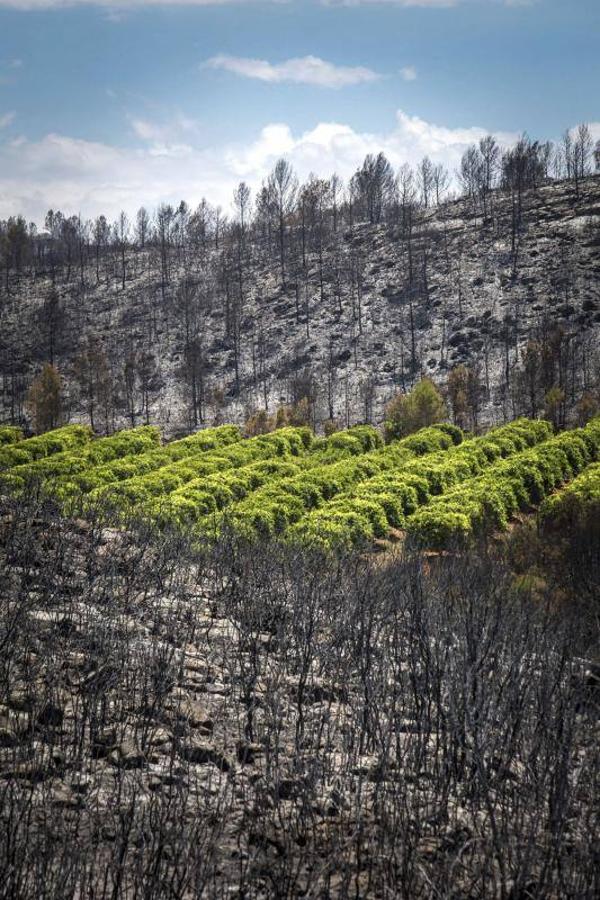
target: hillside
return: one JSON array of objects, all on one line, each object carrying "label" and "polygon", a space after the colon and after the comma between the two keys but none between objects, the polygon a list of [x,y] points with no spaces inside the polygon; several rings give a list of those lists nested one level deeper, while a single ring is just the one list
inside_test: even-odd
[{"label": "hillside", "polygon": [[263,544],[260,553],[224,543],[212,553],[194,553],[181,541],[116,530],[106,520],[68,521],[30,498],[22,502],[2,501],[0,557],[0,872],[0,898],[178,898],[411,897],[449,896],[463,900],[598,896],[596,791],[600,769],[598,734],[598,669],[580,657],[595,647],[588,631],[598,605],[578,603],[569,615],[554,617],[548,605],[517,589],[503,563],[474,555],[426,566],[418,559],[392,558],[385,568],[365,557],[344,557],[336,562]]},{"label": "hillside", "polygon": [[[581,427],[557,431],[544,419],[518,419],[475,436],[439,421],[400,438],[365,424],[319,437],[301,425],[247,438],[234,424],[201,429],[179,440],[164,440],[155,424],[97,436],[88,425],[71,424],[31,437],[12,425],[0,432],[0,897],[116,900],[222,898],[454,897],[458,900],[538,900],[566,896],[594,900],[598,895],[596,787],[600,773],[598,627],[599,577],[600,417]],[[422,381],[411,395],[433,390]]]},{"label": "hillside", "polygon": [[[464,362],[477,372],[478,387],[468,425],[500,423],[519,414],[538,415],[550,387],[563,391],[563,417],[573,416],[583,395],[598,396],[600,316],[600,177],[588,177],[576,188],[572,182],[555,182],[524,193],[517,220],[514,195],[495,189],[483,206],[466,198],[411,212],[410,222],[390,221],[380,225],[338,223],[337,228],[303,230],[293,218],[285,229],[285,284],[274,236],[262,233],[256,223],[241,242],[234,233],[186,242],[173,235],[168,245],[105,247],[96,254],[91,244],[58,254],[47,235],[36,239],[36,259],[7,275],[0,299],[0,414],[5,421],[22,420],[27,387],[43,362],[53,360],[65,380],[65,409],[72,420],[89,421],[89,379],[82,375],[82,353],[93,345],[100,358],[104,390],[95,399],[97,428],[151,421],[174,433],[217,421],[242,421],[251,409],[309,398],[314,425],[334,416],[343,424],[382,420],[384,404],[397,389],[407,389],[424,373],[443,384],[452,368]],[[524,355],[528,342],[534,342],[534,352]]]}]

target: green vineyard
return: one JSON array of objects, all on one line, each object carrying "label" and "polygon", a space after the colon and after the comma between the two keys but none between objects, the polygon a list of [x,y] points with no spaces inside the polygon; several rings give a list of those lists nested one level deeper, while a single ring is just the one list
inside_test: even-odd
[{"label": "green vineyard", "polygon": [[348,548],[403,534],[413,545],[441,549],[456,541],[505,530],[516,513],[538,510],[544,522],[560,522],[585,507],[600,506],[600,420],[555,436],[549,422],[520,419],[478,437],[467,437],[455,426],[440,423],[385,445],[377,429],[362,425],[318,439],[307,427],[289,427],[248,439],[233,425],[208,428],[183,439],[162,444],[158,428],[142,426],[97,439],[86,426],[71,425],[26,440],[18,428],[0,426],[0,490],[17,495],[36,489],[57,502],[65,513],[83,515],[95,509],[111,509],[124,524],[134,518],[151,521],[163,528],[183,529],[204,540],[213,540],[226,531],[250,542],[270,538],[327,549]]},{"label": "green vineyard", "polygon": [[600,522],[600,462],[589,466],[561,491],[547,498],[541,506],[540,514],[543,525],[550,528],[567,530],[587,516],[594,516],[596,522]]}]

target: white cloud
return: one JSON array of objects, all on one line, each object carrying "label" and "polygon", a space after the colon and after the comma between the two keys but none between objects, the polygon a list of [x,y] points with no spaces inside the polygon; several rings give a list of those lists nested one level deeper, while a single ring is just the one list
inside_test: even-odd
[{"label": "white cloud", "polygon": [[393,5],[403,7],[436,7],[441,8],[454,7],[464,0],[320,0],[321,5],[327,6],[354,7],[366,5]]},{"label": "white cloud", "polygon": [[271,83],[292,82],[331,88],[338,88],[378,80],[381,76],[369,68],[357,67],[339,66],[311,55],[299,58],[294,58],[275,64],[265,60],[224,55],[217,55],[206,61],[202,67],[228,71],[240,76]]},{"label": "white cloud", "polygon": [[143,141],[166,146],[176,137],[180,138],[184,135],[188,138],[198,131],[196,122],[180,113],[178,113],[166,122],[160,123],[133,116],[128,117],[133,133]]},{"label": "white cloud", "polygon": [[402,78],[406,81],[413,81],[417,79],[417,71],[415,67],[411,65],[412,66],[406,66],[400,69],[400,74]]},{"label": "white cloud", "polygon": [[16,114],[13,110],[4,114],[0,115],[0,128],[4,128],[11,124],[14,120]]},{"label": "white cloud", "polygon": [[[433,124],[399,111],[390,130],[379,133],[360,132],[343,123],[325,122],[303,133],[295,134],[287,124],[271,124],[263,128],[251,142],[209,147],[198,147],[194,123],[176,118],[167,126],[132,117],[130,124],[141,140],[136,147],[118,147],[50,133],[37,142],[23,138],[0,142],[0,219],[21,211],[27,218],[40,222],[48,208],[59,208],[68,213],[80,212],[87,217],[102,213],[114,218],[121,208],[132,214],[143,204],[151,208],[164,201],[176,203],[183,199],[194,205],[204,196],[228,210],[234,186],[243,179],[256,189],[280,156],[286,155],[302,179],[311,172],[328,175],[335,171],[347,180],[368,153],[384,152],[396,168],[406,161],[415,165],[425,154],[455,170],[467,145],[483,137],[486,131],[481,127],[450,128]],[[504,134],[497,137],[504,143],[512,143],[516,135]]]},{"label": "white cloud", "polygon": [[[600,122],[587,122],[591,138],[594,143],[600,140]],[[575,126],[571,128],[570,127],[569,132],[573,140],[577,139],[577,134],[579,126]]]},{"label": "white cloud", "polygon": [[541,1],[539,0],[320,0],[321,5],[331,7],[387,6],[431,8],[451,8],[468,2],[492,5],[519,6],[531,6]]},{"label": "white cloud", "polygon": [[196,6],[200,7],[209,6],[240,5],[247,5],[259,2],[282,3],[288,0],[0,0],[0,7],[8,7],[24,11],[32,11],[42,9],[57,9],[78,6],[95,6],[106,7],[121,10],[127,10],[151,6]]}]

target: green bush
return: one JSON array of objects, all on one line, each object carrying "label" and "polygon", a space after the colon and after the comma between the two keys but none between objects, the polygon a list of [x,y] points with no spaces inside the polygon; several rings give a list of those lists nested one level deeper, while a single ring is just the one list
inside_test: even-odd
[{"label": "green bush", "polygon": [[6,445],[0,448],[0,470],[4,470],[64,451],[82,447],[90,442],[92,435],[90,427],[79,425],[69,425],[19,442],[15,445]]},{"label": "green bush", "polygon": [[190,454],[203,453],[241,441],[242,437],[240,429],[233,425],[225,425],[204,429],[193,434],[167,444],[164,448],[167,458],[173,461],[184,458]]},{"label": "green bush", "polygon": [[[133,448],[129,454],[86,470],[56,484],[57,495],[75,498],[84,494],[94,494],[90,499],[95,502],[103,498],[103,488],[136,478],[143,477],[166,467],[180,464],[185,468],[197,465],[204,472],[205,460],[210,458],[214,461],[210,471],[215,471],[216,460],[221,449],[225,451],[237,444],[242,439],[238,427],[227,425],[204,430],[156,449],[147,449],[143,452],[134,452]],[[221,465],[228,465],[226,459]],[[195,477],[195,470],[189,477]]]},{"label": "green bush", "polygon": [[306,466],[327,465],[344,459],[378,450],[383,446],[383,440],[377,429],[368,425],[358,425],[342,431],[336,431],[323,438],[316,438],[311,445],[310,452],[305,461]]},{"label": "green bush", "polygon": [[[296,474],[312,442],[312,433],[304,427],[286,427],[276,432],[249,439],[194,457],[180,458],[175,462],[150,472],[115,483],[104,484],[90,491],[89,502],[96,504],[104,499],[126,514],[155,516],[160,508],[160,521],[164,523],[172,517],[174,524],[195,524],[201,518],[224,508],[271,479]],[[188,502],[180,503],[179,497],[185,497]]]},{"label": "green bush", "polygon": [[23,439],[23,434],[21,428],[14,426],[0,426],[0,447],[7,445],[11,445],[15,444]]},{"label": "green bush", "polygon": [[367,545],[374,539],[375,535],[371,520],[356,508],[350,507],[345,509],[333,510],[331,515],[325,521],[319,522],[313,520],[307,521],[301,529],[298,522],[289,529],[288,538],[291,542],[298,542],[328,551],[334,549],[339,550]]},{"label": "green bush", "polygon": [[[330,534],[327,523],[332,516],[336,523],[335,533],[339,534],[339,526],[353,504],[368,498],[377,503],[387,518],[388,528],[402,528],[419,507],[437,495],[443,495],[472,478],[481,474],[496,460],[548,439],[552,433],[550,423],[524,420],[517,421],[493,430],[484,436],[453,445],[446,428],[429,428],[396,444],[406,452],[412,447],[413,452],[428,446],[432,432],[440,438],[442,434],[448,446],[445,451],[432,452],[417,458],[398,460],[398,465],[381,470],[372,477],[352,483],[334,500],[308,512],[295,526],[290,537],[301,542],[311,541],[317,533]],[[502,502],[494,493],[481,515],[501,517]]]},{"label": "green bush", "polygon": [[[173,508],[173,522],[178,524],[195,523],[203,517],[211,515],[242,499],[273,479],[284,477],[292,477],[300,470],[297,465],[285,459],[272,459],[250,464],[243,468],[224,472],[217,475],[211,475],[201,480],[195,480],[177,489],[165,499],[162,508],[162,519],[168,518],[171,505]],[[183,499],[187,502],[182,505],[179,501]]]},{"label": "green bush", "polygon": [[12,488],[22,488],[32,481],[44,482],[47,489],[60,496],[62,492],[52,482],[58,479],[68,479],[80,473],[88,471],[100,463],[115,459],[132,453],[139,453],[159,444],[161,434],[157,428],[143,426],[132,430],[120,432],[112,436],[95,440],[81,447],[67,450],[17,465],[10,470]]},{"label": "green bush", "polygon": [[385,410],[385,434],[388,441],[403,438],[424,428],[440,422],[447,418],[447,409],[443,397],[431,379],[425,377],[415,385],[409,393],[399,394],[390,401]]},{"label": "green bush", "polygon": [[590,515],[596,512],[600,518],[600,463],[594,463],[588,467],[569,484],[559,492],[547,498],[540,508],[540,520],[544,528],[567,533],[580,523],[586,521]]},{"label": "green bush", "polygon": [[471,517],[468,511],[460,511],[440,509],[438,514],[434,516],[428,516],[424,510],[416,514],[411,521],[411,535],[418,541],[419,545],[437,548],[448,546],[453,541],[461,541],[471,534]]},{"label": "green bush", "polygon": [[[326,461],[316,466],[310,456],[306,460],[306,470],[293,477],[267,483],[252,496],[233,506],[227,518],[229,526],[236,532],[247,537],[283,534],[288,527],[304,517],[311,510],[315,510],[337,496],[344,495],[355,487],[387,471],[395,469],[422,454],[447,450],[463,437],[459,429],[427,428],[415,435],[382,448],[378,433],[368,426],[358,426],[346,432],[338,433],[327,439],[329,453],[334,448],[331,442],[340,435],[350,435],[355,440],[359,435],[363,448],[374,446],[379,448],[357,456],[351,455],[337,461]],[[376,498],[377,515],[370,527],[380,536],[382,529],[382,517],[388,508],[392,522],[398,522],[405,513],[399,504],[398,492],[391,490],[385,505]],[[412,494],[408,485],[405,498],[408,506],[418,492],[414,487]],[[315,451],[321,460],[328,459],[321,446]],[[371,499],[366,491],[356,498],[360,502]],[[423,491],[423,484],[417,480],[419,490]],[[268,509],[271,513],[263,515],[262,511]],[[352,517],[356,534],[356,519]],[[290,505],[290,497],[295,501]]]},{"label": "green bush", "polygon": [[[22,490],[35,478],[72,513],[107,501],[127,519],[132,516],[150,519],[163,527],[183,527],[211,540],[226,528],[249,540],[271,537],[332,548],[355,546],[386,536],[391,529],[407,529],[410,540],[436,548],[477,533],[505,528],[516,511],[538,505],[600,456],[600,421],[594,420],[583,429],[554,436],[550,423],[521,419],[466,441],[457,427],[438,423],[383,446],[379,433],[370,426],[357,426],[316,440],[308,427],[287,427],[246,440],[233,425],[209,429],[163,446],[156,428],[138,428],[95,440],[84,426],[68,426],[31,439],[0,445],[3,488]],[[584,493],[578,491],[575,499],[562,501],[573,506]]]},{"label": "green bush", "polygon": [[[600,455],[600,430],[593,422],[591,427],[563,433],[542,443],[538,446],[522,451],[512,458],[495,463],[484,474],[465,483],[432,500],[430,504],[417,512],[409,521],[408,530],[411,540],[421,545],[437,548],[441,548],[457,537],[486,534],[492,530],[504,530],[517,511],[537,506],[556,488],[567,482]],[[542,506],[542,516],[547,517],[560,508],[560,500],[550,500]]]},{"label": "green bush", "polygon": [[447,435],[451,438],[452,442],[456,445],[460,444],[464,439],[464,434],[461,428],[453,424],[445,422],[432,424],[431,428],[438,430]]},{"label": "green bush", "polygon": [[[453,445],[457,445],[461,443],[463,439],[463,435],[460,429],[449,425],[447,426],[441,425],[426,428],[410,436],[402,441],[402,446],[412,452],[416,456],[421,456],[439,449],[446,449]],[[440,435],[445,437],[440,439]]]}]

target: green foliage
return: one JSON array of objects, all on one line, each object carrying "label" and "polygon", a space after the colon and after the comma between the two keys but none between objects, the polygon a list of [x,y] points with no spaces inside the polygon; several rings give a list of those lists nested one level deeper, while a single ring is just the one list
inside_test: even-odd
[{"label": "green foliage", "polygon": [[10,445],[0,448],[0,470],[4,470],[67,450],[74,450],[81,447],[90,442],[92,435],[91,429],[87,426],[77,425],[69,425],[41,435],[21,441],[14,445]]},{"label": "green foliage", "polygon": [[360,509],[350,504],[332,509],[331,514],[324,522],[313,519],[308,519],[300,532],[297,525],[290,530],[290,538],[293,542],[301,535],[302,542],[308,545],[328,551],[332,549],[347,549],[367,544],[373,540],[375,535],[371,519]]},{"label": "green foliage", "polygon": [[183,459],[189,454],[204,453],[219,448],[228,446],[241,441],[241,431],[236,425],[223,425],[215,427],[204,429],[186,437],[172,442],[164,447],[164,452],[169,460]]},{"label": "green foliage", "polygon": [[444,420],[447,416],[447,409],[443,398],[436,386],[430,379],[424,378],[414,386],[408,394],[399,394],[391,400],[386,409],[385,434],[388,441],[405,437],[410,434]]},{"label": "green foliage", "polygon": [[[550,437],[553,432],[548,422],[518,420],[508,425],[494,430],[483,437],[471,439],[456,446],[451,441],[462,437],[462,433],[446,426],[434,426],[387,448],[390,452],[401,447],[404,453],[431,450],[418,458],[397,459],[397,464],[380,470],[370,478],[361,479],[351,484],[334,500],[308,512],[292,529],[289,538],[302,542],[312,542],[318,534],[322,536],[318,543],[323,546],[324,535],[339,534],[339,527],[352,505],[367,499],[378,505],[390,528],[401,528],[420,506],[429,502],[431,498],[449,491],[485,471],[494,460],[513,455]],[[366,540],[366,532],[360,533],[353,518],[351,528],[360,541]],[[436,439],[445,442],[445,449],[440,450]],[[329,528],[330,518],[336,522],[333,532]]]},{"label": "green foliage", "polygon": [[[176,488],[170,495],[160,500],[160,520],[176,525],[189,525],[197,522],[204,517],[213,516],[215,512],[223,510],[232,503],[237,502],[272,480],[295,476],[299,470],[299,465],[287,459],[266,459],[243,467],[208,476],[203,479],[196,479]],[[149,511],[157,509],[157,503],[149,505]]]},{"label": "green foliage", "polygon": [[430,547],[445,547],[452,541],[460,541],[466,538],[471,532],[472,524],[468,509],[464,511],[448,510],[441,509],[435,517],[427,517],[425,510],[414,517],[411,523],[411,534],[416,537],[419,542]]},{"label": "green foliage", "polygon": [[[484,535],[493,530],[504,530],[517,511],[537,506],[556,489],[586,468],[589,463],[600,456],[600,429],[593,423],[586,428],[563,433],[542,443],[538,446],[522,451],[509,460],[501,460],[494,464],[482,475],[433,499],[429,505],[416,513],[408,523],[409,536],[418,544],[440,549],[455,539]],[[562,501],[567,512],[572,501],[568,497],[577,494],[571,490],[564,491],[565,500],[551,499],[542,505],[543,518],[550,518],[554,513],[558,519]],[[584,473],[582,480],[584,485],[589,482]]]},{"label": "green foliage", "polygon": [[120,432],[112,436],[95,440],[82,448],[70,449],[17,466],[11,470],[11,475],[20,480],[23,485],[32,480],[45,481],[74,475],[111,460],[135,453],[141,453],[160,444],[160,430],[151,426],[142,426],[131,430]]},{"label": "green foliage", "polygon": [[588,520],[595,512],[600,522],[600,463],[595,463],[587,468],[567,486],[558,493],[547,498],[542,505],[540,511],[540,520],[544,528],[564,533],[569,532],[579,523]]},{"label": "green foliage", "polygon": [[433,429],[438,430],[449,436],[455,445],[462,443],[464,436],[463,430],[459,426],[446,422],[436,423],[431,426]]},{"label": "green foliage", "polygon": [[23,434],[21,428],[14,426],[0,426],[0,447],[15,444],[23,439]]},{"label": "green foliage", "polygon": [[321,465],[327,465],[353,457],[359,456],[381,448],[384,444],[380,434],[374,427],[366,425],[358,425],[343,431],[334,432],[326,437],[314,439],[305,462],[306,467],[315,467]]},{"label": "green foliage", "polygon": [[325,438],[316,439],[311,448],[311,458],[307,461],[309,465],[325,465],[354,456],[358,456],[379,449],[383,446],[383,441],[378,431],[370,425],[357,425],[344,431],[337,431]]},{"label": "green foliage", "polygon": [[441,449],[446,449],[453,445],[457,445],[461,443],[463,439],[463,434],[461,430],[455,426],[448,424],[442,424],[432,426],[421,430],[402,441],[402,446],[406,449],[410,450],[415,456],[421,456],[435,451]]},{"label": "green foliage", "polygon": [[201,466],[210,453],[217,454],[222,449],[236,444],[241,441],[241,433],[236,426],[226,425],[201,431],[180,440],[174,441],[159,449],[148,449],[143,452],[131,452],[121,458],[85,470],[57,484],[56,488],[62,495],[76,497],[82,494],[88,494],[106,487],[154,472],[169,465],[174,466],[179,462],[185,468],[190,466],[193,470],[188,479],[195,476],[194,466]]},{"label": "green foliage", "polygon": [[[304,427],[286,427],[272,433],[240,441],[197,455],[182,456],[178,448],[176,462],[158,467],[143,468],[140,475],[121,479],[118,483],[111,482],[100,484],[89,492],[89,502],[109,501],[115,507],[138,514],[150,510],[152,516],[159,506],[162,520],[169,517],[169,504],[165,498],[177,492],[175,500],[176,520],[181,525],[180,510],[190,511],[190,503],[181,504],[177,497],[182,496],[197,502],[197,513],[187,517],[185,521],[194,521],[201,516],[213,512],[213,505],[207,494],[223,498],[217,504],[218,510],[245,495],[243,470],[253,464],[262,462],[279,463],[303,459],[313,440],[312,432]],[[234,491],[228,482],[233,478],[237,486]],[[140,457],[141,465],[145,466],[148,461]],[[232,477],[228,470],[237,470]],[[265,470],[263,478],[267,478],[269,473]],[[188,450],[196,449],[188,444]]]},{"label": "green foliage", "polygon": [[160,525],[188,528],[204,538],[213,538],[226,528],[245,538],[277,537],[330,549],[360,545],[388,535],[391,529],[406,529],[411,540],[434,548],[506,527],[515,512],[542,504],[543,518],[558,518],[561,509],[572,516],[577,504],[597,502],[599,475],[593,469],[559,499],[545,499],[600,457],[600,420],[592,420],[585,428],[554,436],[551,423],[521,419],[466,441],[457,427],[439,422],[383,447],[379,433],[371,426],[358,426],[317,440],[306,426],[289,426],[245,440],[233,425],[210,429],[160,447],[159,430],[145,426],[94,440],[88,427],[71,425],[33,438],[0,445],[2,488],[23,492],[32,481],[38,481],[72,513],[107,502],[121,511],[125,521],[131,516],[152,520]]},{"label": "green foliage", "polygon": [[[228,525],[237,533],[248,537],[254,533],[256,537],[283,535],[289,527],[306,518],[312,509],[316,524],[326,522],[319,517],[318,510],[324,503],[339,522],[348,514],[348,502],[341,500],[341,511],[327,502],[340,495],[347,499],[353,496],[356,503],[370,502],[371,516],[350,517],[353,534],[364,537],[365,531],[358,523],[368,522],[367,532],[382,537],[382,522],[389,513],[389,522],[396,524],[403,520],[405,509],[411,506],[419,495],[419,490],[412,482],[399,490],[388,489],[386,484],[381,487],[382,500],[375,499],[367,489],[356,496],[351,491],[363,482],[369,483],[383,472],[396,470],[417,456],[448,450],[463,436],[459,429],[428,428],[404,440],[382,447],[380,435],[368,426],[358,426],[346,432],[336,433],[327,439],[328,448],[316,451],[322,464],[314,465],[309,457],[307,469],[295,477],[268,484],[244,501],[233,506],[227,518]],[[342,449],[346,455],[352,453],[348,439],[359,441],[364,452],[358,456],[350,455],[335,462],[335,454]],[[339,437],[345,438],[342,444],[337,441]],[[367,451],[374,446],[379,449]],[[423,482],[418,487],[423,490]]]}]

